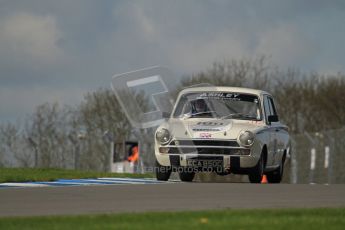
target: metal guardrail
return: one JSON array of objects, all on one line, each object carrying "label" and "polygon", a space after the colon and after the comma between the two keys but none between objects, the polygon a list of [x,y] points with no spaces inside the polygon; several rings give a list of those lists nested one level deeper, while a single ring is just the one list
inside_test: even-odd
[{"label": "metal guardrail", "polygon": [[345,183],[345,156],[344,152],[345,146],[345,129],[341,129],[337,130],[331,130],[322,132],[298,134],[292,136],[292,150],[290,162],[290,183],[306,183],[329,184]]}]

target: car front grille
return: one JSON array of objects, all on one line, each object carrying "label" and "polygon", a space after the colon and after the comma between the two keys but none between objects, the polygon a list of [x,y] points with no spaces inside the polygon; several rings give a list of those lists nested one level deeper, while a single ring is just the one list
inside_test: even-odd
[{"label": "car front grille", "polygon": [[236,140],[215,140],[195,139],[183,140],[172,140],[169,145],[159,147],[159,153],[176,154],[189,154],[212,155],[233,155],[237,156],[244,155],[250,155],[250,149],[242,147],[238,144]]},{"label": "car front grille", "polygon": [[175,140],[170,143],[171,146],[193,146],[219,146],[236,147],[240,147],[236,140],[229,140],[231,141],[223,140]]}]

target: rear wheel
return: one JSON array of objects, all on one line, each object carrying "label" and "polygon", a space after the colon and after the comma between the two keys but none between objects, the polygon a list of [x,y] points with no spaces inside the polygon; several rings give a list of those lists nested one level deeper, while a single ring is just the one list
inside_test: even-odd
[{"label": "rear wheel", "polygon": [[279,167],[273,171],[268,173],[267,174],[267,179],[269,183],[280,183],[283,177],[284,168],[285,158],[285,154],[284,157],[283,157]]},{"label": "rear wheel", "polygon": [[185,182],[189,182],[193,181],[195,174],[195,172],[179,172],[179,177],[181,181]]},{"label": "rear wheel", "polygon": [[157,180],[162,181],[166,181],[168,180],[170,176],[172,171],[170,166],[163,166],[158,163],[158,161],[156,161],[156,176]]},{"label": "rear wheel", "polygon": [[264,160],[262,154],[257,164],[250,172],[248,176],[250,182],[253,183],[261,183],[262,177],[263,177],[264,167]]}]

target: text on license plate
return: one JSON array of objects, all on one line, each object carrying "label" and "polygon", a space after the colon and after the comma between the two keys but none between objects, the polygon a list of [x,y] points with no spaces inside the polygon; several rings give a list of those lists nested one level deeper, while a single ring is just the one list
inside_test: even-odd
[{"label": "text on license plate", "polygon": [[187,160],[187,166],[194,167],[223,167],[223,160]]}]

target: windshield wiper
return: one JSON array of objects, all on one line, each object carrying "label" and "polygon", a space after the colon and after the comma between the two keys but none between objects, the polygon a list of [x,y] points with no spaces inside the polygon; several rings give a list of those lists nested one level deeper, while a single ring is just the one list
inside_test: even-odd
[{"label": "windshield wiper", "polygon": [[200,115],[205,114],[212,114],[217,112],[213,111],[203,111],[205,112],[201,112],[189,114],[185,114],[183,115],[187,117],[184,118],[189,118]]},{"label": "windshield wiper", "polygon": [[240,113],[232,113],[227,115],[226,115],[220,118],[221,119],[223,120],[224,119],[228,117],[238,116],[242,116],[244,114]]},{"label": "windshield wiper", "polygon": [[258,120],[256,116],[252,116],[247,114],[248,115],[244,115],[243,117],[251,120],[251,119],[256,120]]},{"label": "windshield wiper", "polygon": [[257,118],[253,116],[247,114],[239,113],[231,113],[233,114],[229,114],[222,117],[219,119],[223,119],[222,120],[227,118],[228,117],[236,117],[249,119],[253,119],[257,120]]}]

